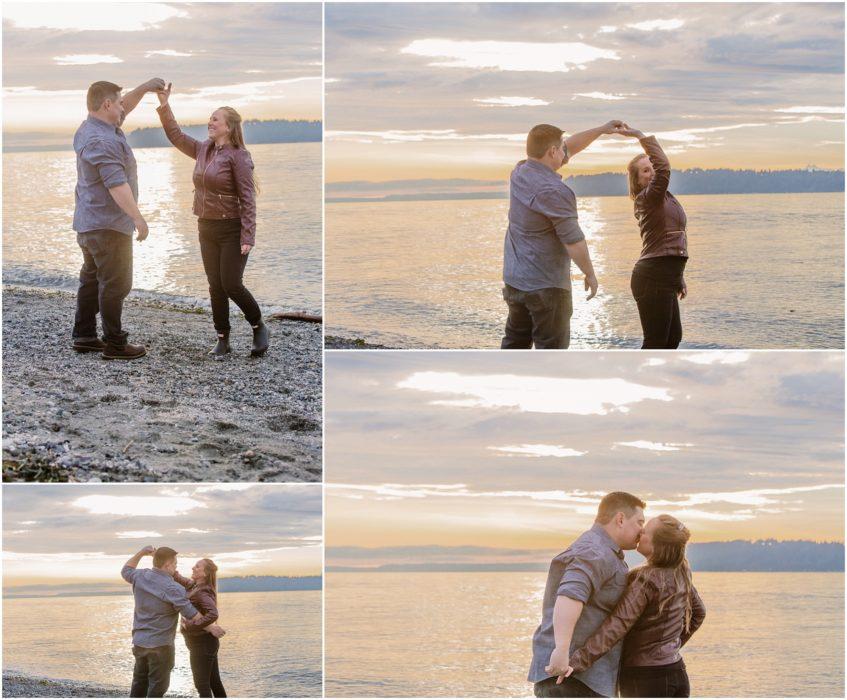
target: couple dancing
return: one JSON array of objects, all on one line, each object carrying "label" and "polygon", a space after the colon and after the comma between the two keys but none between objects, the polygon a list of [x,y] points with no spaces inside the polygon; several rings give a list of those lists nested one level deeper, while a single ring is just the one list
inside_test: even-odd
[{"label": "couple dancing", "polygon": [[[79,352],[100,352],[104,359],[129,360],[145,356],[146,347],[128,343],[128,335],[122,326],[123,301],[132,289],[133,257],[132,233],[137,230],[136,240],[142,242],[148,237],[148,226],[138,207],[138,182],[136,160],[120,126],[146,93],[155,91],[159,98],[158,114],[168,139],[179,150],[195,160],[193,213],[197,216],[202,260],[208,282],[217,343],[209,354],[219,360],[230,352],[229,299],[236,303],[253,329],[252,356],[262,356],[269,346],[269,333],[256,300],[243,284],[244,269],[255,242],[256,214],[256,188],[251,157],[245,146],[239,114],[229,106],[216,109],[208,120],[208,138],[200,142],[180,130],[169,104],[171,85],[156,77],[122,96],[122,87],[107,81],[94,82],[87,91],[88,116],[74,135],[77,170],[73,226],[83,256],[73,334],[73,349]],[[101,315],[103,339],[98,338],[96,316]]]},{"label": "couple dancing", "polygon": [[[177,552],[170,548],[146,546],[125,563],[121,572],[123,579],[131,584],[135,601],[132,632],[133,653],[135,660],[130,697],[163,697],[168,689],[175,658],[174,643],[177,623],[181,616],[180,628],[189,652],[193,680],[200,697],[227,697],[220,676],[218,662],[219,639],[226,633],[216,622],[218,618],[217,599],[217,567],[211,559],[201,559],[193,566],[191,578],[181,576],[177,570]],[[138,569],[141,558],[153,555],[153,568]]]},{"label": "couple dancing", "polygon": [[[601,500],[594,525],[551,562],[543,601],[542,620],[533,637],[533,656],[528,680],[534,683],[535,697],[613,697],[619,689],[621,697],[688,697],[691,691],[680,649],[703,623],[706,610],[694,586],[685,551],[690,531],[671,515],[660,515],[644,523],[645,502],[630,493],[612,492]],[[630,572],[624,560],[624,550],[637,549],[647,561]]]},{"label": "couple dancing", "polygon": [[556,172],[571,158],[603,134],[616,134],[637,139],[645,151],[628,162],[628,185],[641,235],[642,251],[631,275],[631,291],[636,302],[644,337],[642,349],[677,349],[682,337],[679,300],[688,296],[683,274],[688,257],[685,212],[677,199],[668,190],[671,172],[669,161],[654,136],[649,136],[617,119],[566,138],[562,129],[544,124],[533,127],[527,136],[527,159],[518,163],[511,173],[509,219],[504,248],[503,295],[509,310],[501,349],[565,349],[569,347],[572,306],[570,263],[572,259],[584,274],[588,300],[596,296],[598,284],[585,238],[578,222],[575,194]]}]

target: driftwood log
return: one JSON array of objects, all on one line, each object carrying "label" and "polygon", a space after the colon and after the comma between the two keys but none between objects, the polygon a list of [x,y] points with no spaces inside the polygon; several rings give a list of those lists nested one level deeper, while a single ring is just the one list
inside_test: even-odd
[{"label": "driftwood log", "polygon": [[303,312],[278,312],[271,314],[270,317],[275,319],[299,321],[313,323],[322,323],[322,316],[310,314]]}]

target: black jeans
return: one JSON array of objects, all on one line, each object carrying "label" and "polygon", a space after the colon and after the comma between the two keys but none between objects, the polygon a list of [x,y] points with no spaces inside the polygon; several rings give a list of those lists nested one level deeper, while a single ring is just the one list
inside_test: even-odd
[{"label": "black jeans", "polygon": [[683,282],[683,273],[687,258],[677,257],[660,257],[639,261],[634,267],[631,278],[631,290],[637,305],[644,337],[641,349],[677,349],[682,338],[682,330],[678,294]]},{"label": "black jeans", "polygon": [[561,684],[556,684],[556,677],[551,677],[534,684],[534,691],[535,697],[544,698],[595,698],[604,697],[593,690],[576,678],[570,677],[564,678]]},{"label": "black jeans", "polygon": [[667,666],[623,668],[620,673],[619,684],[622,697],[690,697],[690,686],[689,681],[684,663],[678,662]]},{"label": "black jeans", "polygon": [[573,312],[571,290],[556,288],[548,288],[527,292],[519,290],[507,284],[503,289],[503,297],[509,309],[504,336],[501,343],[501,349],[529,349],[534,345],[536,349],[568,349],[570,338],[570,319]]},{"label": "black jeans", "polygon": [[228,332],[230,328],[229,317],[229,299],[233,300],[243,313],[247,321],[252,325],[258,324],[262,318],[260,309],[255,299],[243,284],[243,274],[249,255],[242,255],[240,249],[241,219],[210,220],[200,218],[198,222],[199,238],[203,263],[208,282],[215,329],[220,333]]},{"label": "black jeans", "polygon": [[218,662],[219,639],[208,633],[197,635],[183,635],[189,650],[191,668],[195,687],[199,693],[199,697],[216,698],[227,697],[220,676]]},{"label": "black jeans", "polygon": [[163,697],[168,689],[170,681],[170,674],[174,666],[175,650],[173,644],[151,648],[133,646],[133,653],[135,661],[130,697]]},{"label": "black jeans", "polygon": [[73,331],[73,338],[97,338],[96,315],[100,313],[105,341],[118,345],[124,345],[127,341],[127,334],[123,331],[121,322],[123,301],[132,289],[133,261],[132,236],[116,231],[103,229],[77,233],[77,240],[83,255],[83,264],[80,271],[76,313]]}]

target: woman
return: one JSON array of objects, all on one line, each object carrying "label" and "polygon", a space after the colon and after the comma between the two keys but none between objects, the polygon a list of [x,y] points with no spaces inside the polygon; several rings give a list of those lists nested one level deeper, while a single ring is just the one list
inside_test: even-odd
[{"label": "woman", "polygon": [[236,303],[253,329],[252,356],[261,356],[266,352],[269,342],[269,330],[263,322],[260,309],[253,296],[243,285],[243,274],[249,254],[255,243],[256,209],[255,200],[256,192],[251,155],[245,148],[240,115],[231,107],[222,107],[213,112],[208,122],[208,139],[201,142],[182,132],[170,108],[169,99],[172,86],[170,82],[165,89],[158,92],[160,106],[157,111],[167,137],[177,149],[196,160],[193,176],[194,190],[193,213],[198,216],[199,239],[204,268],[208,279],[214,323],[218,338],[217,343],[208,354],[220,360],[230,351],[229,298]]},{"label": "woman", "polygon": [[632,159],[628,165],[629,194],[634,201],[634,212],[639,224],[642,243],[641,254],[633,269],[630,288],[637,304],[644,337],[642,349],[677,349],[682,338],[679,300],[688,296],[683,274],[688,257],[685,212],[680,203],[668,190],[671,171],[669,161],[654,136],[647,137],[640,131],[627,126],[616,133],[637,138],[646,152]]},{"label": "woman", "polygon": [[690,685],[680,649],[701,625],[705,616],[705,608],[692,582],[692,576],[685,554],[690,532],[680,521],[669,515],[661,515],[650,520],[645,527],[637,548],[647,559],[646,563],[630,572],[626,589],[613,612],[572,656],[568,673],[584,671],[624,638],[619,682],[621,697],[689,697]]},{"label": "woman", "polygon": [[200,697],[227,697],[220,677],[218,662],[219,639],[204,629],[218,619],[216,584],[217,566],[209,559],[200,559],[192,569],[192,578],[186,578],[175,572],[174,580],[187,589],[189,600],[203,617],[194,622],[181,618],[181,630],[190,653],[190,662],[194,683]]}]

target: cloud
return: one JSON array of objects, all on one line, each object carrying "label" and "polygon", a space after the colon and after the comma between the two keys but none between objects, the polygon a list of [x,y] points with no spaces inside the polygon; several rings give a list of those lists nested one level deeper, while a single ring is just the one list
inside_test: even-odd
[{"label": "cloud", "polygon": [[177,57],[190,57],[196,54],[192,52],[182,52],[171,49],[164,49],[160,50],[151,50],[144,53],[146,59],[154,56]]},{"label": "cloud", "polygon": [[502,97],[480,98],[475,98],[474,102],[489,106],[521,107],[524,106],[548,106],[551,102],[535,98],[512,96],[500,96]]},{"label": "cloud", "polygon": [[142,31],[175,17],[187,17],[188,13],[173,6],[161,3],[122,3],[118,6],[92,2],[86,3],[6,3],[3,9],[3,18],[19,29],[50,29],[80,31]]},{"label": "cloud", "polygon": [[95,54],[76,54],[72,55],[57,56],[53,59],[58,65],[67,66],[124,63],[123,59],[113,55]]},{"label": "cloud", "polygon": [[182,534],[207,534],[213,532],[214,530],[201,529],[192,527],[192,528],[177,529],[177,533]]},{"label": "cloud", "polygon": [[391,143],[399,143],[433,141],[509,141],[522,142],[526,140],[526,133],[498,134],[462,134],[453,129],[423,130],[397,130],[393,129],[382,131],[351,131],[331,130],[325,131],[325,138],[341,141],[346,140],[377,139]]},{"label": "cloud", "polygon": [[627,27],[641,31],[668,31],[680,28],[685,24],[684,20],[678,19],[657,19],[628,24]]},{"label": "cloud", "polygon": [[118,515],[130,517],[136,516],[167,517],[174,517],[183,515],[199,508],[206,508],[205,504],[189,497],[181,496],[116,496],[101,494],[86,496],[81,496],[70,502],[72,506],[83,509],[94,515]]},{"label": "cloud", "polygon": [[465,375],[454,372],[416,372],[397,384],[398,388],[461,397],[453,399],[438,399],[431,401],[431,405],[492,409],[507,408],[525,412],[550,413],[568,413],[580,415],[606,415],[612,412],[627,412],[630,405],[649,400],[672,401],[668,388],[645,386],[619,378],[603,378],[591,379],[511,375]]},{"label": "cloud", "polygon": [[577,457],[585,455],[587,453],[558,445],[540,444],[523,444],[521,445],[511,445],[499,447],[489,447],[487,449],[511,455],[516,455],[528,457]]},{"label": "cloud", "polygon": [[692,443],[659,443],[642,440],[627,442],[616,442],[615,445],[620,446],[648,450],[656,452],[677,451],[684,447],[693,447]]},{"label": "cloud", "polygon": [[635,96],[635,93],[629,93],[613,94],[594,91],[596,92],[580,93],[576,93],[574,99],[577,97],[582,97],[610,101],[615,101],[624,100],[630,96]]},{"label": "cloud", "polygon": [[745,363],[750,359],[751,353],[743,351],[727,351],[711,350],[690,354],[682,355],[681,359],[695,364],[704,365],[712,365],[716,364],[725,365],[731,365]]},{"label": "cloud", "polygon": [[602,59],[621,60],[617,51],[592,46],[584,43],[547,43],[500,41],[466,41],[433,38],[415,40],[401,49],[401,53],[433,58],[448,59],[430,63],[430,66],[480,69],[489,68],[505,71],[538,72],[568,72],[576,68],[584,68],[586,64]]},{"label": "cloud", "polygon": [[845,114],[845,108],[837,106],[794,106],[792,107],[776,109],[775,111],[780,113],[805,114]]},{"label": "cloud", "polygon": [[135,539],[158,538],[164,537],[162,534],[154,531],[125,531],[123,532],[116,532],[116,537],[120,539]]}]

